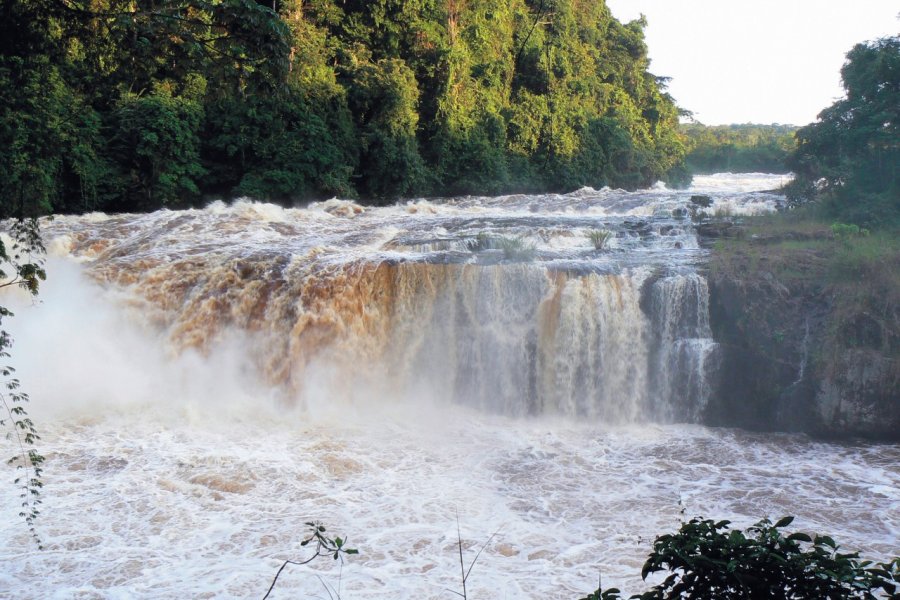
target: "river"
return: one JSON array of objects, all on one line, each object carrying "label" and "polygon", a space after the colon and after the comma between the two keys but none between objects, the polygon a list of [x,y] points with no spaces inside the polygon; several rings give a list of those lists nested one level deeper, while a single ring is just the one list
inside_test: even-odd
[{"label": "river", "polygon": [[[900,531],[900,446],[858,442],[828,443],[790,434],[759,434],[700,425],[718,348],[709,329],[705,280],[697,267],[705,257],[688,215],[691,194],[710,195],[715,214],[751,214],[772,211],[781,177],[757,174],[697,177],[691,190],[582,190],[565,195],[419,200],[373,209],[337,199],[294,210],[246,201],[144,215],[60,217],[43,225],[50,274],[37,303],[8,291],[1,297],[18,315],[4,323],[16,338],[12,356],[43,439],[39,449],[47,456],[39,531],[47,549],[38,551],[18,517],[17,489],[0,485],[0,598],[261,598],[284,559],[304,559],[305,521],[321,521],[360,551],[341,564],[327,559],[284,570],[272,598],[326,597],[338,590],[343,598],[450,598],[460,589],[457,520],[467,563],[494,533],[467,581],[469,598],[577,598],[596,588],[597,575],[630,593],[646,589],[638,574],[655,535],[673,531],[688,517],[728,518],[742,528],[764,517],[797,516],[794,528],[831,534],[846,547],[878,560],[897,553]],[[604,249],[596,249],[590,235],[609,231]]]}]

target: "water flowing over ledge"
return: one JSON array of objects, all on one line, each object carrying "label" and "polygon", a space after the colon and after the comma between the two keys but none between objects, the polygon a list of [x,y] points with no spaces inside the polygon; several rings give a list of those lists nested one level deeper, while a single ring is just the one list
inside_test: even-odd
[{"label": "water flowing over ledge", "polygon": [[[237,331],[246,336],[246,360],[292,401],[306,402],[313,382],[333,398],[407,398],[424,395],[436,401],[467,404],[500,414],[585,416],[607,423],[697,421],[710,392],[707,378],[716,350],[709,331],[707,285],[695,267],[702,254],[690,217],[693,191],[676,192],[661,187],[639,192],[583,189],[567,195],[421,200],[371,209],[336,199],[298,210],[244,201],[228,206],[216,202],[206,209],[138,215],[62,217],[44,227],[54,252],[78,258],[95,280],[126,295],[148,325],[165,334],[175,354],[191,348],[209,353],[220,339]],[[764,190],[773,186],[772,178],[756,175],[730,179],[738,191],[720,191],[720,178],[698,181],[714,204],[706,210],[750,213],[771,210],[778,198]],[[599,232],[608,237],[599,249],[590,236]]]}]

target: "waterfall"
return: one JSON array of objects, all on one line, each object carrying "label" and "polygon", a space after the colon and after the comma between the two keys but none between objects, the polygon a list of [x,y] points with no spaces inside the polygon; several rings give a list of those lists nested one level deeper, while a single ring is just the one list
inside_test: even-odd
[{"label": "waterfall", "polygon": [[694,272],[685,274],[677,274],[661,278],[653,283],[651,292],[650,309],[655,341],[654,355],[651,364],[654,375],[654,396],[656,400],[655,416],[662,421],[683,420],[694,422],[699,420],[709,398],[710,389],[709,378],[713,368],[717,346],[712,337],[709,321],[709,293],[706,278]]},{"label": "waterfall", "polygon": [[[43,226],[54,252],[75,258],[102,287],[117,291],[122,302],[147,329],[166,340],[170,354],[212,352],[225,339],[240,336],[245,363],[291,404],[392,401],[454,403],[505,416],[552,416],[586,418],[609,424],[643,422],[698,422],[702,419],[718,354],[709,327],[707,283],[696,267],[703,255],[690,222],[683,219],[690,194],[658,188],[637,192],[585,189],[566,196],[519,196],[423,201],[371,209],[336,199],[303,209],[285,209],[255,202],[215,203],[203,210],[165,211],[144,215],[61,217]],[[716,196],[715,201],[752,211],[773,200],[762,193]],[[594,248],[591,235],[606,230],[604,248]]]}]

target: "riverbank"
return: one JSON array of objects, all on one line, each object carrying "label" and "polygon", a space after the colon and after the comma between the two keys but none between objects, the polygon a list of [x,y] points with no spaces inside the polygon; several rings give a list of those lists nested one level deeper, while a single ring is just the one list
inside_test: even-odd
[{"label": "riverbank", "polygon": [[900,433],[900,238],[897,231],[857,232],[804,214],[757,217],[727,226],[707,227],[717,238],[705,237],[712,250],[709,267],[711,327],[722,349],[718,388],[707,411],[708,423],[760,430],[802,431],[823,436],[859,436],[897,440]]}]

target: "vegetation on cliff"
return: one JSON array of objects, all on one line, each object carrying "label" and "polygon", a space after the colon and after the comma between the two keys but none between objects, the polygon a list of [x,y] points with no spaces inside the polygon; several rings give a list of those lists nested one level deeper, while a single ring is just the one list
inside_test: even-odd
[{"label": "vegetation on cliff", "polygon": [[746,219],[741,226],[728,229],[731,237],[717,240],[710,262],[711,318],[715,336],[724,349],[720,377],[730,384],[710,407],[710,423],[761,429],[805,431],[830,436],[860,435],[896,440],[900,426],[900,292],[900,238],[894,229],[868,232],[810,216],[805,212]]},{"label": "vegetation on cliff", "polygon": [[291,202],[338,194],[376,201],[417,194],[495,193],[502,191],[570,190],[585,185],[636,188],[666,177],[682,176],[683,139],[677,128],[678,111],[665,89],[665,80],[650,74],[642,20],[624,24],[613,18],[604,3],[575,0],[287,0],[261,3],[254,0],[6,0],[0,8],[0,198],[21,213],[148,210],[197,204],[205,193]]}]

